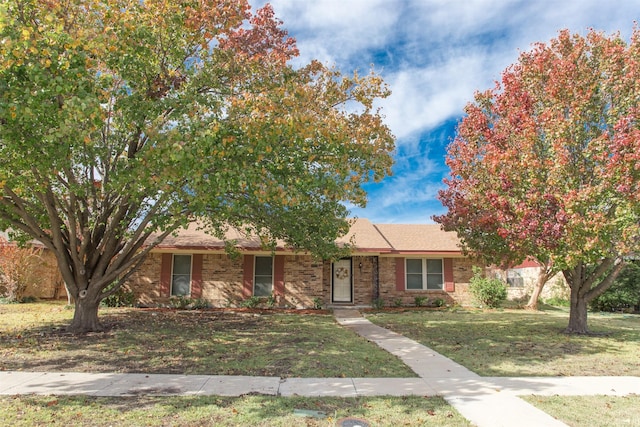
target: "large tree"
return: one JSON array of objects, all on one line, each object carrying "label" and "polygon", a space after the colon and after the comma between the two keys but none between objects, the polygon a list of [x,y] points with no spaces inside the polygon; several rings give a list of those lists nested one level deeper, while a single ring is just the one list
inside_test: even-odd
[{"label": "large tree", "polygon": [[267,244],[277,239],[328,258],[336,253],[334,239],[348,230],[346,201],[360,206],[367,202],[361,184],[389,173],[394,140],[372,102],[389,94],[384,83],[376,74],[346,76],[315,61],[295,69],[288,63],[298,50],[268,5],[252,14],[246,0],[127,1],[123,0],[7,0],[0,7],[0,227],[37,239],[55,254],[61,274],[75,302],[75,315],[69,329],[75,332],[99,330],[98,303],[117,288],[163,238],[197,217],[211,233],[222,235],[226,226],[235,226],[260,235]]},{"label": "large tree", "polygon": [[609,36],[591,30],[586,37],[561,31],[558,37],[547,44],[537,44],[531,51],[522,53],[518,62],[507,68],[494,89],[476,94],[475,101],[466,106],[466,113],[448,150],[447,162],[452,173],[439,197],[449,212],[435,218],[444,228],[458,232],[466,249],[497,264],[514,264],[530,256],[564,274],[571,290],[571,307],[567,333],[587,333],[587,303],[609,287],[625,263],[625,257],[638,250],[640,215],[640,31],[635,28],[629,44],[618,35]]}]

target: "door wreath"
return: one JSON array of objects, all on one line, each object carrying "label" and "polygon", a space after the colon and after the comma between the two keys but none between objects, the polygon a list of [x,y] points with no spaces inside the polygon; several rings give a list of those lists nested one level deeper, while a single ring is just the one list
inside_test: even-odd
[{"label": "door wreath", "polygon": [[335,276],[336,278],[341,280],[346,279],[349,275],[349,270],[343,267],[340,267],[335,270]]}]

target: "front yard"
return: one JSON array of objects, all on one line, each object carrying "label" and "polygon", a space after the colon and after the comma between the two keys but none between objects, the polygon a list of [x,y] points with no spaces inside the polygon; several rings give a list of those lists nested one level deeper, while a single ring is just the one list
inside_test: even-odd
[{"label": "front yard", "polygon": [[73,315],[73,310],[64,307],[64,303],[0,304],[0,370],[161,373],[298,377],[415,377],[416,375],[398,359],[352,332],[339,326],[331,315],[291,314],[263,314],[206,310],[181,311],[171,310],[105,309],[100,312],[101,321],[109,328],[107,332],[75,336],[67,334],[64,329]]},{"label": "front yard", "polygon": [[[74,312],[60,303],[0,305],[0,370],[164,373],[298,377],[414,377],[414,373],[396,358],[346,329],[338,326],[331,315],[236,312],[209,310],[180,311],[172,310],[103,309],[100,316],[108,332],[74,336],[63,332]],[[483,376],[622,375],[640,376],[640,315],[589,313],[591,336],[569,336],[562,333],[568,318],[567,310],[548,308],[540,313],[517,310],[488,311],[455,309],[443,311],[409,310],[398,312],[369,312],[365,316],[373,322],[420,342],[449,357]],[[300,424],[310,426],[334,425],[339,418],[348,416],[366,419],[374,425],[420,425],[467,426],[471,425],[441,398],[405,397],[337,398],[290,398],[251,395],[232,398],[213,396],[100,398],[81,396],[0,396],[0,425],[21,425],[73,424],[78,425],[174,425],[243,425],[272,426]],[[640,426],[639,395],[623,397],[602,396],[582,397],[558,396],[549,397],[527,396],[523,398],[572,426],[621,425]],[[301,418],[295,415],[299,410],[323,412],[324,418]]]},{"label": "front yard", "polygon": [[589,313],[589,326],[594,335],[586,336],[570,336],[562,333],[568,322],[568,311],[561,309],[550,308],[544,311],[534,312],[519,310],[489,311],[471,310],[433,311],[411,311],[396,313],[376,312],[366,315],[370,321],[413,339],[452,359],[482,376],[640,376],[640,316],[627,314]]}]

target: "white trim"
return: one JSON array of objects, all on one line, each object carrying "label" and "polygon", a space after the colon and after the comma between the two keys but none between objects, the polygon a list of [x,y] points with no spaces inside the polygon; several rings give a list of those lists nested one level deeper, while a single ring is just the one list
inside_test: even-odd
[{"label": "white trim", "polygon": [[[172,256],[171,270],[170,283],[170,296],[190,296],[192,291],[193,261],[193,254],[179,253],[175,254],[175,252]],[[174,295],[173,292],[174,273],[175,261],[175,256],[190,256],[189,281],[189,289],[187,295]]]},{"label": "white trim", "polygon": [[[271,258],[271,291],[270,295],[273,295],[274,289],[274,285],[275,263],[275,256],[270,255],[266,256],[262,255],[254,255],[253,260],[253,275],[252,279],[253,285],[252,296],[256,296],[255,292],[256,288],[256,263],[258,258]],[[260,297],[270,296],[268,295],[262,295]],[[265,275],[260,277],[266,277]]]},{"label": "white trim", "polygon": [[[353,257],[348,258],[344,258],[331,263],[331,275],[330,294],[331,292],[330,300],[332,304],[350,304],[354,303],[354,282],[353,261]],[[335,275],[335,263],[342,261],[349,261],[349,271],[350,299],[347,301],[336,301],[334,298],[334,291],[335,285],[334,281]]]},{"label": "white trim", "polygon": [[[405,257],[405,291],[423,291],[428,290],[433,291],[440,290],[444,290],[445,286],[444,279],[444,258],[422,257]],[[420,260],[422,268],[421,274],[422,286],[420,289],[408,288],[408,275],[417,273],[409,273],[408,266],[408,260]],[[441,284],[440,288],[435,288],[429,289],[427,279],[429,274],[434,275],[437,273],[429,273],[427,267],[427,260],[439,260],[441,264]]]}]

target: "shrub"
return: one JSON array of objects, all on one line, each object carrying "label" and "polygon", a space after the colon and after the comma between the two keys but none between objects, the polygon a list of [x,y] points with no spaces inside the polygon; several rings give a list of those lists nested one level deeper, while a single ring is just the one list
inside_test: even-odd
[{"label": "shrub", "polygon": [[196,309],[206,309],[210,307],[209,301],[203,298],[199,298],[195,299],[192,299],[191,308]]},{"label": "shrub", "polygon": [[[135,303],[135,294],[124,286],[121,286],[115,293],[105,298],[101,301],[101,305],[108,307],[133,307]],[[109,285],[108,290],[113,289],[116,283],[112,283],[114,284]]]},{"label": "shrub", "polygon": [[424,296],[416,296],[414,299],[415,306],[420,307],[426,305],[426,304],[428,301],[428,297]]},{"label": "shrub", "polygon": [[558,297],[552,297],[544,300],[545,304],[557,307],[569,307],[570,303],[569,299]]},{"label": "shrub", "polygon": [[394,307],[402,307],[403,303],[403,302],[402,298],[395,298],[393,302]]},{"label": "shrub", "polygon": [[316,296],[313,300],[313,309],[317,310],[321,310],[323,306],[323,302],[321,298],[317,297]]},{"label": "shrub", "polygon": [[258,307],[261,302],[260,298],[256,296],[253,296],[241,302],[241,307],[248,308],[254,308]]},{"label": "shrub", "polygon": [[274,295],[272,293],[266,300],[266,304],[267,308],[274,308],[276,304],[276,299]]},{"label": "shrub", "polygon": [[379,309],[378,310],[383,308],[385,304],[384,299],[380,297],[378,297],[372,301],[372,305],[375,309]]},{"label": "shrub", "polygon": [[442,307],[445,305],[446,301],[442,298],[437,298],[433,301],[433,305],[436,307]]},{"label": "shrub", "polygon": [[474,275],[470,281],[469,290],[475,300],[481,307],[496,308],[507,299],[507,289],[505,283],[498,279],[483,277],[481,269],[474,267]]},{"label": "shrub", "polygon": [[172,296],[169,300],[169,304],[171,308],[178,309],[186,309],[190,302],[190,300],[188,297],[180,296]]},{"label": "shrub", "polygon": [[589,303],[591,309],[595,311],[605,311],[610,312],[628,309],[636,311],[640,310],[640,265],[632,263],[624,267],[615,281],[609,289]]}]

